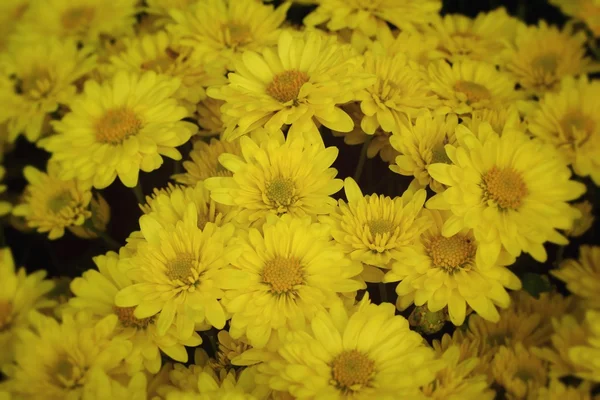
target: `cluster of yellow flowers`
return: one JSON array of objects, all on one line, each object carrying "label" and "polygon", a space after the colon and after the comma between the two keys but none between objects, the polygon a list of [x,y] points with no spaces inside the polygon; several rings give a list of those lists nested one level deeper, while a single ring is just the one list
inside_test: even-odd
[{"label": "cluster of yellow flowers", "polygon": [[[42,272],[17,271],[10,248],[0,252],[0,399],[474,399],[493,399],[501,392],[507,399],[592,399],[600,383],[600,246],[585,242],[563,261],[568,238],[584,237],[594,222],[594,204],[581,196],[600,185],[600,83],[590,77],[600,66],[590,55],[600,31],[598,0],[550,1],[574,19],[561,28],[545,23],[527,25],[501,8],[471,18],[456,14],[440,15],[442,0],[319,0],[266,4],[256,0],[4,0],[0,4],[0,138],[3,155],[17,141],[28,141],[51,154],[44,171],[28,165],[21,171],[28,184],[18,198],[0,202],[0,212],[55,240],[69,232],[83,239],[106,239],[111,210],[101,191],[112,184],[134,188],[140,202],[139,230],[109,252],[93,257],[96,267],[71,280],[66,291]],[[361,173],[365,163],[384,162],[401,182],[410,177],[400,196],[371,193]],[[139,175],[163,168],[164,157],[179,161],[186,144],[192,149],[168,185],[143,198]],[[526,256],[553,283],[543,293],[527,294],[513,264]],[[350,147],[328,146],[335,140],[362,146],[354,177],[338,176],[337,164]],[[286,20],[290,8],[307,12],[300,26]],[[553,269],[548,270],[548,244],[560,250]],[[567,284],[559,293],[556,282]]]}]

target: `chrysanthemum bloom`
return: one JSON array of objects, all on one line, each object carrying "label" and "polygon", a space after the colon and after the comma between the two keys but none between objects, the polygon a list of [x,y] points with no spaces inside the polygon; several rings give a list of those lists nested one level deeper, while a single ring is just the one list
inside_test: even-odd
[{"label": "chrysanthemum bloom", "polygon": [[267,215],[274,214],[278,215],[289,214],[296,216],[310,215],[314,216],[331,212],[336,203],[330,196],[340,190],[343,185],[341,179],[335,179],[338,170],[330,168],[337,156],[339,150],[335,147],[324,148],[320,136],[310,143],[297,135],[289,135],[285,141],[280,133],[258,144],[248,137],[241,137],[240,142],[242,157],[231,154],[222,154],[219,158],[220,164],[233,173],[233,177],[213,177],[206,180],[205,185],[211,192],[211,198],[219,203],[241,208],[239,217],[240,223],[262,221]]},{"label": "chrysanthemum bloom", "polygon": [[443,16],[435,16],[429,25],[424,27],[425,34],[429,37],[436,37],[439,41],[438,49],[443,52],[446,58],[452,62],[464,60],[472,60],[498,64],[503,64],[502,53],[510,43],[513,43],[516,36],[517,28],[522,23],[516,18],[510,16],[503,7],[486,13],[481,12],[474,18],[458,14],[450,14]]},{"label": "chrysanthemum bloom", "polygon": [[391,170],[401,175],[414,176],[416,181],[422,186],[428,186],[435,192],[443,192],[444,186],[429,175],[428,169],[430,165],[437,163],[451,163],[445,151],[445,144],[455,145],[456,141],[454,132],[458,124],[458,119],[454,113],[447,116],[437,116],[427,113],[416,118],[415,122],[409,121],[400,125],[400,130],[390,137],[390,144],[399,154],[395,159],[395,164],[389,166]]},{"label": "chrysanthemum bloom", "polygon": [[29,227],[37,229],[41,233],[47,233],[50,240],[62,237],[65,229],[74,226],[80,226],[93,215],[89,207],[92,196],[91,188],[83,182],[73,179],[65,181],[59,179],[60,171],[60,166],[50,161],[47,166],[47,174],[31,166],[25,167],[23,173],[29,184],[24,190],[23,203],[15,206],[13,210],[13,214],[24,217]]},{"label": "chrysanthemum bloom", "polygon": [[491,372],[496,384],[503,388],[506,392],[508,398],[522,399],[531,398],[536,398],[537,391],[546,385],[548,378],[547,363],[536,356],[520,343],[516,343],[515,346],[508,347],[502,346],[498,349],[491,363]]},{"label": "chrysanthemum bloom", "polygon": [[558,379],[551,379],[547,386],[539,389],[537,400],[563,400],[567,399],[572,400],[592,400],[591,382],[582,382],[577,386],[565,385]]},{"label": "chrysanthemum bloom", "polygon": [[581,217],[576,219],[573,224],[573,227],[565,232],[566,235],[570,237],[579,237],[586,233],[593,225],[595,220],[592,203],[586,200],[585,201],[573,204],[573,206],[581,212]]},{"label": "chrysanthemum bloom", "polygon": [[69,301],[69,306],[75,310],[87,310],[94,318],[103,318],[109,315],[116,315],[119,321],[114,332],[116,336],[129,340],[132,344],[132,350],[125,360],[128,372],[132,373],[144,368],[153,373],[158,373],[161,366],[161,355],[159,350],[176,361],[187,362],[188,358],[187,352],[184,346],[198,346],[203,341],[195,331],[191,338],[184,340],[177,337],[175,327],[171,326],[166,335],[162,336],[157,335],[156,321],[154,317],[139,319],[133,315],[134,311],[133,307],[119,307],[115,305],[115,297],[119,290],[134,284],[127,276],[127,269],[123,268],[124,263],[119,263],[119,255],[113,252],[109,252],[105,255],[93,257],[98,270],[89,270],[73,280],[70,287],[74,295]]},{"label": "chrysanthemum bloom", "polygon": [[558,269],[551,270],[550,273],[567,284],[567,289],[572,293],[586,300],[592,308],[600,308],[600,298],[597,297],[600,292],[600,246],[590,246],[584,245],[579,248],[579,260],[569,259],[562,262]]},{"label": "chrysanthemum bloom", "polygon": [[206,98],[198,103],[195,116],[200,127],[198,134],[200,136],[215,136],[221,134],[225,129],[222,118],[221,110],[220,110],[224,103],[223,101],[210,98]]},{"label": "chrysanthemum bloom", "polygon": [[286,328],[293,329],[300,329],[319,311],[339,302],[337,293],[350,293],[366,286],[354,278],[363,271],[361,264],[350,260],[331,238],[328,226],[312,222],[310,217],[301,218],[285,215],[281,217],[270,216],[262,229],[263,233],[253,228],[246,234],[240,233],[239,245],[243,255],[231,262],[237,271],[236,275],[231,274],[228,285],[232,290],[227,290],[223,303],[232,315],[229,332],[234,339],[245,335],[252,347],[262,348],[266,345],[273,331]]},{"label": "chrysanthemum bloom", "polygon": [[593,68],[591,59],[585,56],[586,33],[582,31],[574,33],[573,26],[567,25],[562,31],[555,26],[549,26],[545,21],[541,20],[538,26],[529,26],[523,25],[519,27],[516,40],[516,46],[508,51],[509,61],[506,68],[513,74],[522,87],[534,94],[538,95],[544,92],[555,90],[564,77],[580,75],[590,72]]},{"label": "chrysanthemum bloom", "polygon": [[264,47],[276,44],[281,32],[281,26],[285,20],[287,11],[292,2],[285,2],[276,9],[271,5],[265,5],[257,1],[206,0],[196,3],[189,11],[177,10],[171,10],[170,15],[175,22],[167,26],[167,30],[173,34],[178,44],[194,48],[195,52],[207,62],[217,61],[231,71],[242,53],[247,50],[258,51]]},{"label": "chrysanthemum bloom", "polygon": [[484,109],[475,110],[469,115],[461,115],[461,123],[471,130],[473,132],[478,132],[481,124],[488,123],[494,131],[500,134],[505,130],[519,130],[525,132],[527,131],[528,127],[527,121],[522,119],[516,103],[512,103],[512,104],[491,109],[484,108]]},{"label": "chrysanthemum bloom", "polygon": [[214,359],[209,360],[209,363],[215,371],[219,374],[223,371],[228,372],[235,367],[239,368],[239,366],[235,366],[232,364],[232,360],[251,348],[247,341],[243,336],[237,339],[232,338],[228,331],[222,329],[218,334],[218,349]]},{"label": "chrysanthemum bloom", "polygon": [[239,140],[229,141],[223,141],[212,137],[209,143],[199,140],[195,141],[192,149],[189,154],[190,160],[183,161],[183,166],[186,171],[185,173],[177,174],[172,176],[176,181],[184,185],[193,186],[197,183],[211,177],[227,177],[234,174],[219,163],[219,159],[220,155],[226,153],[241,157],[241,150]]},{"label": "chrysanthemum bloom", "polygon": [[[110,396],[113,386],[119,384],[118,377],[122,374],[121,363],[131,350],[131,342],[113,336],[118,319],[115,315],[108,316],[99,321],[92,320],[88,314],[81,312],[73,316],[65,315],[60,323],[53,318],[34,312],[29,315],[33,328],[19,331],[15,349],[15,362],[2,370],[9,377],[8,386],[10,391],[21,398],[39,398],[42,393],[44,400],[81,399],[84,392],[88,398],[99,399],[103,393]],[[102,382],[98,382],[98,372],[104,372]]]},{"label": "chrysanthemum bloom", "polygon": [[377,34],[377,40],[370,43],[369,48],[373,51],[379,53],[384,53],[393,56],[397,54],[405,54],[407,58],[421,65],[426,66],[432,61],[440,59],[444,57],[444,53],[438,49],[439,41],[437,38],[431,35],[427,35],[414,31],[405,31],[393,30],[386,26],[385,29],[381,29]]},{"label": "chrysanthemum bloom", "polygon": [[13,342],[15,332],[28,326],[28,315],[31,310],[51,307],[56,303],[43,297],[53,289],[55,283],[45,279],[46,271],[38,271],[28,275],[23,267],[16,270],[11,250],[3,247],[0,251],[0,349],[0,368],[6,364],[12,361],[14,347]]},{"label": "chrysanthemum bloom", "polygon": [[207,89],[207,94],[211,97],[225,102],[221,109],[226,128],[222,138],[230,141],[263,126],[273,133],[286,125],[291,125],[290,130],[301,132],[317,130],[316,122],[336,131],[347,132],[353,128],[352,119],[337,106],[355,99],[355,92],[372,84],[375,78],[362,71],[362,58],[354,51],[350,45],[338,44],[335,37],[314,31],[310,31],[300,35],[294,35],[289,32],[283,32],[280,36],[277,47],[264,49],[261,54],[251,51],[245,52],[235,66],[234,72],[229,74],[227,85]]},{"label": "chrysanthemum bloom", "polygon": [[[12,211],[12,204],[9,202],[4,201],[0,201],[0,217],[4,216],[8,214]],[[0,166],[0,183],[4,178],[6,172],[5,168],[2,166]],[[8,187],[4,184],[0,184],[0,194],[4,193]]]},{"label": "chrysanthemum bloom", "polygon": [[[368,265],[381,268],[389,268],[391,261],[397,259],[402,249],[415,243],[421,234],[430,225],[430,219],[419,215],[421,211],[426,198],[425,189],[414,192],[407,190],[402,197],[391,198],[387,196],[374,194],[364,196],[358,184],[351,178],[346,178],[344,185],[347,202],[339,200],[338,205],[330,215],[322,217],[320,221],[330,226],[332,236],[342,247],[343,251],[353,259]],[[375,270],[371,272],[381,274]]]},{"label": "chrysanthemum bloom", "polygon": [[95,66],[95,56],[91,55],[89,48],[78,49],[74,41],[59,41],[54,38],[46,38],[43,42],[17,46],[10,51],[2,55],[3,73],[0,79],[0,101],[3,105],[0,111],[0,121],[7,121],[8,135],[8,140],[13,142],[20,134],[24,134],[28,141],[35,142],[42,134],[44,125],[50,118],[49,114],[58,110],[59,106],[70,102],[76,93],[76,81],[92,70]]},{"label": "chrysanthemum bloom", "polygon": [[550,143],[558,149],[572,166],[575,173],[580,176],[590,176],[596,185],[600,187],[600,82],[594,81],[589,81],[587,77],[583,77],[577,80],[568,77],[563,81],[560,91],[553,93],[546,93],[539,103],[539,107],[528,119],[530,132],[545,142]]},{"label": "chrysanthemum bloom", "polygon": [[373,399],[420,398],[419,388],[434,380],[436,371],[443,367],[443,363],[434,359],[434,352],[424,345],[422,337],[409,329],[409,325],[404,317],[394,315],[395,309],[392,304],[384,303],[380,305],[371,304],[366,298],[350,312],[340,306],[328,312],[322,311],[315,315],[305,330],[288,333],[274,350],[261,352],[260,357],[265,361],[258,365],[258,382],[265,382],[274,390],[285,391],[298,399]]},{"label": "chrysanthemum bloom", "polygon": [[401,309],[405,309],[414,302],[418,307],[426,304],[431,312],[436,312],[447,306],[451,322],[458,326],[463,324],[465,317],[467,304],[484,319],[497,322],[500,318],[496,307],[507,308],[510,303],[510,298],[505,288],[516,290],[521,289],[521,283],[518,277],[505,267],[513,263],[515,259],[503,252],[494,264],[483,264],[476,256],[478,249],[478,242],[468,228],[464,228],[451,236],[443,236],[442,231],[445,221],[452,216],[449,212],[441,213],[434,210],[425,210],[424,214],[430,217],[434,224],[420,236],[415,245],[401,249],[397,261],[392,264],[392,270],[386,274],[385,282],[401,281],[396,288]]},{"label": "chrysanthemum bloom", "polygon": [[223,295],[223,289],[229,285],[229,280],[236,280],[235,271],[225,270],[230,261],[240,254],[229,244],[235,228],[230,224],[219,227],[212,223],[206,223],[202,230],[198,226],[198,212],[194,203],[188,203],[183,220],[173,225],[162,222],[156,216],[144,215],[140,218],[140,228],[145,241],[137,245],[137,250],[132,257],[121,260],[130,270],[127,274],[135,283],[120,290],[115,298],[115,304],[119,307],[134,307],[133,316],[140,319],[156,316],[157,335],[164,336],[172,325],[176,325],[178,337],[185,340],[193,336],[195,326],[206,322],[220,330],[225,324],[226,316],[219,300]]},{"label": "chrysanthemum bloom", "polygon": [[480,109],[490,109],[506,106],[521,98],[523,94],[515,89],[515,82],[510,74],[498,71],[492,64],[476,61],[465,60],[455,62],[452,66],[445,61],[440,61],[429,64],[428,71],[431,80],[430,89],[440,97],[442,105],[452,112],[460,115],[467,114]]},{"label": "chrysanthemum bloom", "polygon": [[443,3],[439,0],[427,0],[416,2],[409,0],[377,0],[373,1],[367,0],[319,0],[317,9],[304,18],[304,25],[311,27],[326,23],[327,30],[336,31],[347,28],[361,32],[368,36],[375,36],[380,29],[388,22],[403,30],[413,31],[417,28],[427,23],[440,11]]},{"label": "chrysanthemum bloom", "polygon": [[543,245],[547,241],[563,245],[569,241],[555,229],[569,229],[580,213],[566,202],[579,197],[586,189],[584,184],[570,180],[571,173],[556,149],[552,146],[530,138],[520,131],[507,129],[501,136],[494,132],[488,124],[482,124],[477,135],[464,126],[459,126],[456,131],[457,145],[445,145],[446,152],[453,164],[430,164],[428,171],[433,178],[449,188],[427,201],[427,208],[449,210],[455,214],[445,221],[442,231],[443,236],[450,237],[465,228],[473,229],[474,236],[478,243],[478,259],[484,264],[494,263],[503,247],[516,259],[523,250],[542,263],[548,257]]},{"label": "chrysanthemum bloom", "polygon": [[82,96],[71,104],[71,111],[60,121],[53,123],[57,134],[40,141],[40,145],[52,154],[52,159],[61,162],[60,178],[66,180],[74,178],[84,181],[89,181],[97,188],[104,188],[110,185],[118,176],[125,186],[132,187],[137,186],[139,171],[149,172],[159,168],[163,162],[163,156],[178,160],[182,157],[176,148],[189,140],[197,130],[196,125],[180,120],[186,117],[187,111],[172,97],[180,85],[180,80],[148,71],[141,75],[120,70],[112,80],[101,85],[94,81],[87,81]]},{"label": "chrysanthemum bloom", "polygon": [[549,3],[560,8],[561,11],[565,14],[572,17],[577,20],[583,21],[592,32],[595,37],[600,37],[600,2],[597,0],[549,0]]}]

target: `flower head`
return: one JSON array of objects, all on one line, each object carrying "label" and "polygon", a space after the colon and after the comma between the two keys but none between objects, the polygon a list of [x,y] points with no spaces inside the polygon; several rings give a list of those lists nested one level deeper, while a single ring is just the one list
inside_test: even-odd
[{"label": "flower head", "polygon": [[573,227],[565,232],[567,236],[572,237],[579,237],[583,235],[593,226],[595,219],[592,203],[586,200],[585,201],[574,203],[573,206],[581,212],[581,217],[576,219],[574,222]]},{"label": "flower head", "polygon": [[498,385],[504,388],[507,394],[513,398],[535,398],[538,390],[546,385],[547,379],[547,367],[546,363],[531,352],[520,343],[518,343],[513,347],[500,346],[491,363],[491,371],[495,381]]},{"label": "flower head", "polygon": [[596,0],[549,0],[549,3],[560,8],[561,11],[565,14],[572,17],[577,20],[583,21],[592,32],[595,37],[600,37],[600,3]]},{"label": "flower head", "polygon": [[183,166],[186,171],[185,173],[173,175],[173,178],[178,182],[185,185],[193,186],[198,182],[211,177],[224,177],[233,176],[232,172],[224,167],[219,161],[220,155],[226,153],[241,157],[241,150],[239,140],[231,141],[225,141],[212,138],[209,143],[199,140],[194,142],[193,148],[189,154],[190,160],[183,161]]},{"label": "flower head", "polygon": [[586,300],[589,304],[595,308],[600,308],[600,299],[597,297],[600,292],[600,246],[592,246],[582,245],[579,250],[579,260],[567,259],[560,264],[559,269],[552,270],[550,273],[567,284],[567,289],[572,293]]}]

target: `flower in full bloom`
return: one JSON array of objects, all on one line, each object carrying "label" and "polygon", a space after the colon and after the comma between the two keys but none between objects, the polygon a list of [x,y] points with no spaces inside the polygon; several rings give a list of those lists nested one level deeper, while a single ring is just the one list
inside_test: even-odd
[{"label": "flower in full bloom", "polygon": [[547,241],[565,245],[568,240],[555,229],[569,229],[579,215],[578,211],[566,202],[579,197],[586,189],[584,184],[570,180],[571,172],[553,146],[534,140],[517,130],[507,130],[500,136],[492,130],[489,124],[482,124],[477,135],[464,126],[459,126],[456,131],[457,145],[445,145],[446,152],[453,164],[438,163],[429,166],[429,175],[449,188],[430,199],[426,204],[428,208],[450,210],[453,215],[445,221],[442,231],[442,236],[451,237],[466,227],[472,229],[481,255],[478,259],[485,263],[494,263],[503,247],[513,257],[519,256],[522,251],[529,253],[537,260],[543,262],[548,257],[543,245]]},{"label": "flower in full bloom", "polygon": [[554,276],[565,282],[569,291],[574,294],[586,300],[589,306],[596,308],[600,308],[600,299],[597,297],[600,292],[600,246],[590,246],[584,245],[579,248],[579,260],[569,259],[563,261],[558,268],[549,272]]},{"label": "flower in full bloom", "polygon": [[592,203],[586,200],[585,201],[574,203],[573,206],[578,209],[581,213],[581,217],[576,219],[574,222],[573,227],[565,232],[567,236],[572,237],[579,237],[586,233],[593,225],[595,220]]},{"label": "flower in full bloom", "polygon": [[128,187],[136,187],[140,170],[148,173],[162,166],[164,156],[177,160],[181,159],[181,154],[176,148],[189,140],[197,130],[196,125],[180,120],[186,117],[187,111],[172,97],[180,85],[180,80],[149,71],[142,74],[120,71],[111,80],[102,84],[90,80],[86,82],[83,95],[71,104],[71,111],[54,124],[57,134],[40,141],[40,145],[52,154],[52,159],[61,163],[60,178],[65,180],[75,178],[82,181],[88,181],[96,188],[106,188],[118,177]]},{"label": "flower in full bloom", "polygon": [[491,372],[495,382],[506,391],[508,398],[536,398],[537,392],[546,385],[548,377],[547,366],[545,361],[539,358],[520,343],[516,343],[515,346],[509,347],[503,346],[499,347],[491,363]]}]

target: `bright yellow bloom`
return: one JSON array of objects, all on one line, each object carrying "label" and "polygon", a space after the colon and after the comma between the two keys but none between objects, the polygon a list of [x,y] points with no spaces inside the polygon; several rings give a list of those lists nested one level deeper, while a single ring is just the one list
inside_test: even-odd
[{"label": "bright yellow bloom", "polygon": [[290,214],[296,216],[310,215],[315,216],[331,212],[336,203],[330,196],[341,189],[342,181],[335,178],[337,170],[330,168],[337,156],[339,150],[335,147],[325,148],[319,137],[310,143],[302,137],[288,134],[286,141],[280,133],[258,144],[248,137],[241,137],[240,142],[242,157],[226,153],[219,156],[219,163],[234,174],[230,177],[212,177],[205,181],[206,186],[211,192],[211,198],[221,204],[236,206],[240,209],[239,222],[260,224],[267,215]]},{"label": "bright yellow bloom", "polygon": [[333,130],[347,132],[353,128],[353,120],[337,106],[352,100],[355,92],[368,86],[373,83],[374,78],[361,70],[362,58],[348,45],[338,44],[335,37],[313,31],[309,31],[298,36],[286,31],[280,35],[277,47],[264,49],[261,54],[251,51],[245,52],[240,61],[236,62],[234,72],[228,75],[229,84],[222,86],[208,89],[207,94],[211,97],[225,102],[221,109],[226,128],[222,139],[232,140],[264,126],[269,132],[275,132],[285,125],[291,125],[290,132],[317,131],[317,122]]},{"label": "bright yellow bloom", "polygon": [[4,367],[4,372],[9,377],[8,386],[10,391],[21,398],[38,398],[43,392],[43,398],[48,400],[79,399],[86,393],[86,397],[91,399],[110,398],[113,391],[121,386],[118,379],[122,378],[121,363],[131,350],[131,343],[121,338],[112,337],[118,318],[114,315],[108,316],[97,322],[93,321],[88,314],[82,312],[73,316],[65,315],[61,323],[50,317],[34,312],[30,317],[33,328],[18,332],[18,339],[15,345],[15,364]]},{"label": "bright yellow bloom", "polygon": [[195,141],[192,149],[189,154],[190,160],[183,161],[183,166],[187,173],[177,174],[172,176],[176,181],[184,185],[193,186],[200,181],[213,177],[224,177],[233,176],[233,173],[224,167],[219,161],[220,155],[226,153],[241,157],[241,150],[239,140],[235,140],[230,142],[212,138],[209,143],[199,140]]},{"label": "bright yellow bloom", "polygon": [[464,228],[451,236],[443,236],[442,232],[445,221],[452,215],[448,212],[442,213],[435,211],[426,210],[422,212],[434,222],[432,226],[420,236],[415,245],[401,249],[397,261],[392,264],[392,271],[385,275],[385,282],[401,281],[395,290],[401,298],[399,304],[402,310],[414,302],[418,307],[426,304],[431,312],[437,312],[447,306],[451,322],[458,326],[463,324],[466,314],[467,304],[484,319],[497,322],[501,319],[496,307],[507,308],[510,303],[510,298],[505,288],[516,290],[522,288],[518,277],[504,266],[514,263],[514,258],[503,252],[495,263],[489,264],[478,258],[479,243],[468,228]]},{"label": "bright yellow bloom", "polygon": [[595,37],[600,36],[600,1],[596,0],[549,0],[549,3],[559,7],[563,13],[576,19],[584,22],[592,32]]},{"label": "bright yellow bloom", "polygon": [[53,289],[54,285],[52,281],[44,279],[46,275],[46,271],[38,271],[28,275],[23,267],[16,270],[12,254],[9,248],[0,248],[0,349],[0,368],[12,361],[14,353],[14,346],[15,332],[29,325],[27,318],[30,310],[48,308],[55,305],[55,302],[48,300],[44,297]]},{"label": "bright yellow bloom", "polygon": [[427,24],[440,10],[443,3],[439,0],[425,0],[417,2],[408,0],[319,0],[317,9],[307,16],[303,21],[306,26],[313,27],[325,23],[328,30],[337,31],[346,28],[359,31],[368,36],[375,36],[380,29],[388,22],[403,30],[414,31],[418,27]]},{"label": "bright yellow bloom", "polygon": [[170,15],[175,22],[167,26],[167,30],[173,34],[178,44],[190,47],[207,62],[218,62],[231,71],[243,52],[250,50],[259,52],[263,47],[275,45],[282,30],[280,28],[284,21],[291,2],[286,2],[276,9],[270,5],[264,5],[258,1],[203,0],[196,2],[190,10],[171,10]]},{"label": "bright yellow bloom", "polygon": [[218,228],[214,223],[206,223],[202,230],[198,226],[198,212],[194,203],[188,203],[182,220],[173,225],[162,221],[154,215],[143,215],[140,219],[141,233],[145,240],[137,245],[137,252],[130,257],[122,260],[130,270],[127,275],[132,278],[134,284],[121,289],[115,297],[115,304],[119,307],[136,307],[132,315],[140,319],[156,316],[157,333],[161,336],[165,335],[171,326],[175,324],[178,337],[185,340],[193,336],[195,326],[200,326],[205,322],[221,330],[227,317],[219,300],[224,295],[223,289],[230,285],[229,280],[235,279],[234,272],[226,269],[230,261],[240,254],[229,244],[235,229],[230,223]]},{"label": "bright yellow bloom", "polygon": [[52,154],[52,159],[61,163],[61,179],[77,179],[91,182],[95,188],[107,188],[117,177],[128,187],[136,186],[140,170],[149,172],[159,168],[163,162],[163,156],[179,160],[182,154],[175,148],[188,141],[197,130],[196,125],[180,120],[186,117],[187,111],[172,97],[180,85],[180,80],[148,71],[141,75],[120,70],[111,81],[101,84],[87,80],[83,95],[71,104],[71,111],[61,120],[54,124],[57,134],[40,141],[40,145]]},{"label": "bright yellow bloom", "polygon": [[476,61],[465,60],[456,62],[451,65],[444,61],[429,64],[428,71],[431,82],[430,89],[440,97],[442,105],[450,111],[459,115],[471,113],[475,110],[484,109],[491,109],[499,107],[505,107],[522,97],[521,93],[515,89],[515,83],[510,74],[498,71],[492,64]]},{"label": "bright yellow bloom", "polygon": [[506,130],[501,136],[494,132],[488,124],[482,124],[477,136],[466,127],[460,126],[456,129],[457,146],[445,145],[447,155],[453,164],[434,164],[429,166],[429,175],[449,188],[428,201],[427,208],[451,210],[454,215],[447,219],[442,230],[442,235],[449,238],[464,228],[472,229],[482,254],[479,259],[489,264],[495,261],[503,247],[511,256],[518,257],[523,250],[542,263],[547,257],[543,244],[547,241],[564,245],[568,241],[555,229],[569,229],[580,213],[566,202],[579,197],[586,189],[584,184],[570,180],[571,173],[555,148],[530,138],[518,130]]},{"label": "bright yellow bloom", "polygon": [[600,292],[600,246],[590,246],[584,245],[579,248],[579,260],[568,259],[562,262],[558,269],[551,270],[550,273],[567,284],[567,289],[572,293],[586,300],[589,306],[596,308],[600,308],[600,299],[598,295]]},{"label": "bright yellow bloom", "polygon": [[369,47],[373,51],[377,53],[384,53],[393,56],[397,54],[405,54],[407,58],[421,65],[426,66],[432,61],[441,59],[445,54],[438,49],[439,41],[437,38],[431,35],[427,35],[414,31],[403,31],[393,30],[386,26],[386,27],[377,33],[377,40],[371,43]]},{"label": "bright yellow bloom", "polygon": [[447,144],[455,145],[456,141],[454,132],[458,124],[458,118],[453,114],[446,116],[437,116],[427,113],[416,118],[414,122],[410,121],[400,126],[400,130],[390,137],[390,144],[399,154],[395,159],[395,164],[389,166],[391,170],[401,175],[414,176],[416,181],[422,186],[428,186],[435,192],[440,192],[444,190],[444,186],[429,175],[428,169],[430,165],[437,163],[451,163],[443,147]]},{"label": "bright yellow bloom", "polygon": [[310,216],[301,218],[285,215],[281,217],[270,216],[262,229],[262,233],[253,227],[247,232],[238,232],[242,256],[231,262],[237,270],[237,275],[230,274],[228,285],[232,290],[227,291],[223,303],[232,315],[229,332],[234,339],[245,335],[253,347],[261,348],[265,346],[275,330],[287,328],[298,329],[304,326],[314,317],[317,312],[338,303],[337,293],[350,293],[366,286],[354,278],[363,271],[361,264],[350,260],[332,239],[326,225],[311,222]]},{"label": "bright yellow bloom", "polygon": [[232,360],[251,348],[244,336],[237,339],[232,338],[228,331],[222,329],[217,335],[219,343],[218,344],[218,350],[215,356],[215,360],[208,361],[214,367],[215,372],[220,373],[221,370],[228,372],[234,368]]},{"label": "bright yellow bloom", "polygon": [[87,219],[91,218],[92,214],[89,204],[92,199],[91,188],[86,184],[74,179],[64,181],[59,178],[61,171],[57,164],[50,162],[47,167],[47,174],[31,166],[25,167],[23,173],[29,184],[24,190],[23,203],[16,206],[13,210],[14,215],[24,217],[29,227],[34,228],[41,233],[48,233],[48,237],[52,240],[62,237],[66,228],[82,226]]},{"label": "bright yellow bloom", "polygon": [[[12,204],[9,202],[4,201],[0,201],[0,217],[4,216],[10,213],[12,209]],[[0,166],[0,183],[4,178],[6,173],[6,169],[2,166]],[[4,193],[8,187],[4,184],[0,184],[0,194]]]},{"label": "bright yellow bloom", "polygon": [[586,233],[593,225],[595,220],[592,203],[586,200],[585,201],[573,204],[573,206],[581,212],[581,217],[576,219],[573,224],[573,227],[565,232],[566,235],[570,237],[579,237]]},{"label": "bright yellow bloom", "polygon": [[501,346],[495,355],[490,366],[492,374],[496,383],[506,391],[507,398],[524,399],[535,398],[539,389],[545,386],[547,381],[547,366],[545,362],[526,349],[521,343],[516,343],[515,347],[509,347]]},{"label": "bright yellow bloom", "polygon": [[583,382],[577,387],[564,385],[559,379],[551,379],[549,384],[545,388],[539,388],[537,400],[592,400],[590,382]]},{"label": "bright yellow bloom", "polygon": [[539,95],[547,91],[554,91],[564,77],[584,74],[593,69],[591,59],[585,56],[586,34],[581,31],[575,34],[573,27],[568,25],[562,30],[554,26],[549,26],[545,21],[541,20],[538,26],[531,26],[521,25],[518,29],[515,47],[508,51],[509,62],[507,66],[508,71],[512,72],[522,87],[534,94]]},{"label": "bright yellow bloom", "polygon": [[539,108],[529,117],[529,130],[540,139],[555,146],[572,166],[575,173],[580,176],[590,176],[596,185],[600,187],[600,82],[594,81],[589,81],[587,77],[583,77],[577,80],[568,77],[563,81],[560,91],[553,93],[546,93],[539,103]]},{"label": "bright yellow bloom", "polygon": [[88,270],[71,282],[70,287],[74,297],[69,300],[69,306],[75,310],[87,310],[94,318],[103,318],[109,315],[116,315],[118,319],[115,335],[128,340],[132,343],[132,350],[125,359],[129,374],[144,369],[157,374],[161,366],[161,351],[172,359],[182,362],[187,362],[188,356],[184,345],[191,346],[199,346],[203,341],[195,331],[191,338],[184,340],[177,337],[176,329],[173,325],[165,336],[157,335],[156,319],[152,317],[141,319],[135,318],[133,307],[119,307],[115,305],[115,297],[119,290],[134,284],[127,276],[128,271],[124,263],[119,263],[119,257],[115,252],[110,252],[105,255],[93,257],[98,270]]},{"label": "bright yellow bloom", "polygon": [[43,41],[31,44],[15,46],[12,50],[2,55],[3,72],[0,78],[0,101],[3,105],[0,111],[0,121],[7,120],[8,140],[12,142],[22,133],[30,142],[35,142],[47,128],[51,113],[56,112],[60,106],[71,102],[72,98],[76,93],[76,82],[95,67],[95,56],[91,55],[89,48],[78,49],[74,41],[59,41],[54,38],[47,38]]},{"label": "bright yellow bloom", "polygon": [[518,109],[516,105],[519,102],[491,109],[483,109],[475,110],[468,116],[465,115],[461,116],[462,123],[473,132],[478,132],[481,124],[486,123],[490,124],[493,130],[501,134],[506,130],[514,129],[526,132],[528,128],[527,122],[522,120]]}]

